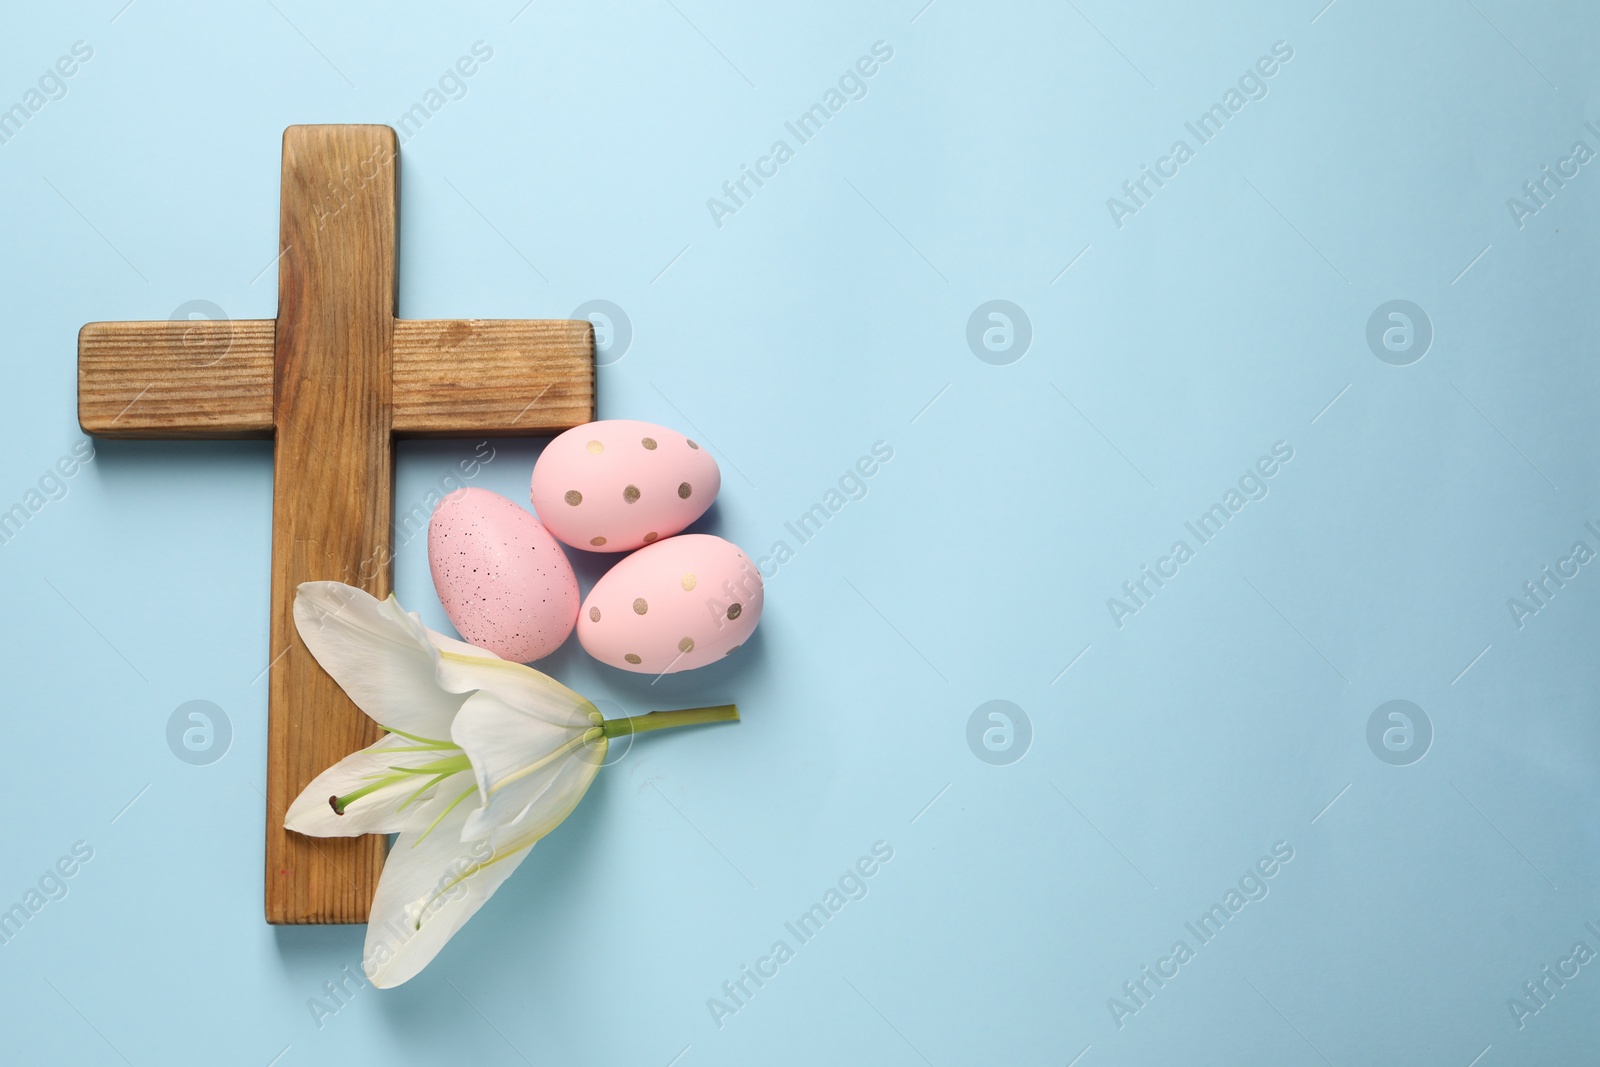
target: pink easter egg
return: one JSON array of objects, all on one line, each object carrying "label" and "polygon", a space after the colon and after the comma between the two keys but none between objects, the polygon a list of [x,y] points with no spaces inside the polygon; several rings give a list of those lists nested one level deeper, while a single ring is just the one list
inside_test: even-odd
[{"label": "pink easter egg", "polygon": [[706,512],[720,490],[720,471],[715,460],[696,442],[667,427],[633,420],[603,420],[586,424],[561,433],[546,446],[536,464],[531,479],[531,501],[538,516],[552,534],[566,544],[589,551],[626,552],[679,533]]},{"label": "pink easter egg", "polygon": [[503,659],[524,663],[544,657],[559,647],[573,630],[579,604],[578,584],[571,564],[556,541],[532,514],[505,497],[481,488],[467,488],[450,493],[435,509],[429,525],[428,552],[433,581],[444,610],[465,641],[492,651]]},{"label": "pink easter egg", "polygon": [[585,650],[600,661],[624,670],[652,674],[674,673],[719,661],[746,642],[761,617],[764,597],[762,577],[747,555],[732,543],[713,535],[687,534],[656,542],[621,560],[597,582],[583,604],[578,623],[578,637]]}]

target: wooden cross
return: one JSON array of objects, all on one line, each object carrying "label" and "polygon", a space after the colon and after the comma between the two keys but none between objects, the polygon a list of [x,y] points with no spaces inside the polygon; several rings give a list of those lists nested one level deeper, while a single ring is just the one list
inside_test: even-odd
[{"label": "wooden cross", "polygon": [[594,419],[594,335],[588,321],[397,320],[398,149],[395,132],[385,125],[290,126],[283,137],[278,316],[274,321],[91,322],[79,332],[79,421],[86,434],[114,438],[274,438],[265,910],[269,923],[353,923],[366,921],[385,850],[386,838],[312,839],[282,829],[284,811],[313,777],[348,753],[375,741],[380,733],[313,659],[297,635],[291,610],[297,585],[310,580],[344,580],[382,598],[390,592],[394,436],[537,436],[553,434]]}]

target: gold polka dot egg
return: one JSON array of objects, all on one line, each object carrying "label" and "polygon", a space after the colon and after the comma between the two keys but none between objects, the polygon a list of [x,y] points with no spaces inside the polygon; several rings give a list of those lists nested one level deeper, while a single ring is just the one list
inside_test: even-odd
[{"label": "gold polka dot egg", "polygon": [[720,489],[720,471],[715,461],[699,443],[669,428],[634,420],[603,420],[572,428],[552,440],[542,452],[531,477],[531,502],[541,521],[554,536],[570,546],[596,552],[625,552],[678,534],[706,512]]},{"label": "gold polka dot egg", "polygon": [[625,670],[651,674],[675,673],[720,661],[744,644],[758,623],[763,609],[763,582],[750,558],[734,544],[711,535],[687,534],[656,542],[622,559],[596,583],[581,607],[577,636],[586,651],[600,661]]}]

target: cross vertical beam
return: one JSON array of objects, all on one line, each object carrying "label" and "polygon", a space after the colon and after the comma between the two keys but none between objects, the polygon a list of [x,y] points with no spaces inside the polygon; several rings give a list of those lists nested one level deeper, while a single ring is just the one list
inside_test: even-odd
[{"label": "cross vertical beam", "polygon": [[[295,590],[302,581],[345,580],[382,599],[390,592],[393,466],[390,415],[396,285],[398,162],[394,131],[387,126],[299,126],[286,129],[283,140],[278,313],[275,346],[274,407],[275,439],[271,595],[266,882],[266,916],[271,923],[348,923],[365,921],[387,843],[381,835],[315,840],[284,830],[283,813],[312,778],[348,753],[376,741],[380,732],[317,664],[298,636],[293,616]],[[337,212],[313,208],[326,203],[330,184],[343,190]]]}]

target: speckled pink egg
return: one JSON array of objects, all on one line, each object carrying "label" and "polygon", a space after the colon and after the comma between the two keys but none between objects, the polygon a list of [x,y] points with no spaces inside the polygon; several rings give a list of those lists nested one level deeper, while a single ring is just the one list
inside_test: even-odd
[{"label": "speckled pink egg", "polygon": [[539,517],[553,535],[568,545],[599,553],[629,551],[679,533],[706,512],[720,489],[720,471],[714,459],[696,442],[669,428],[633,420],[604,420],[585,424],[562,433],[547,445],[536,464],[531,479],[531,501]]},{"label": "speckled pink egg", "polygon": [[759,573],[745,553],[727,540],[710,535],[688,534],[656,542],[621,560],[597,582],[585,601],[578,622],[578,637],[585,650],[604,663],[629,671],[653,674],[673,673],[715,663],[741,646],[757,625],[763,609],[763,583]]},{"label": "speckled pink egg", "polygon": [[559,544],[532,514],[512,501],[482,488],[467,488],[450,493],[435,509],[429,525],[428,554],[435,587],[446,613],[464,639],[513,662],[528,662],[549,655],[565,641],[575,624],[579,602],[578,584],[571,564]]}]

